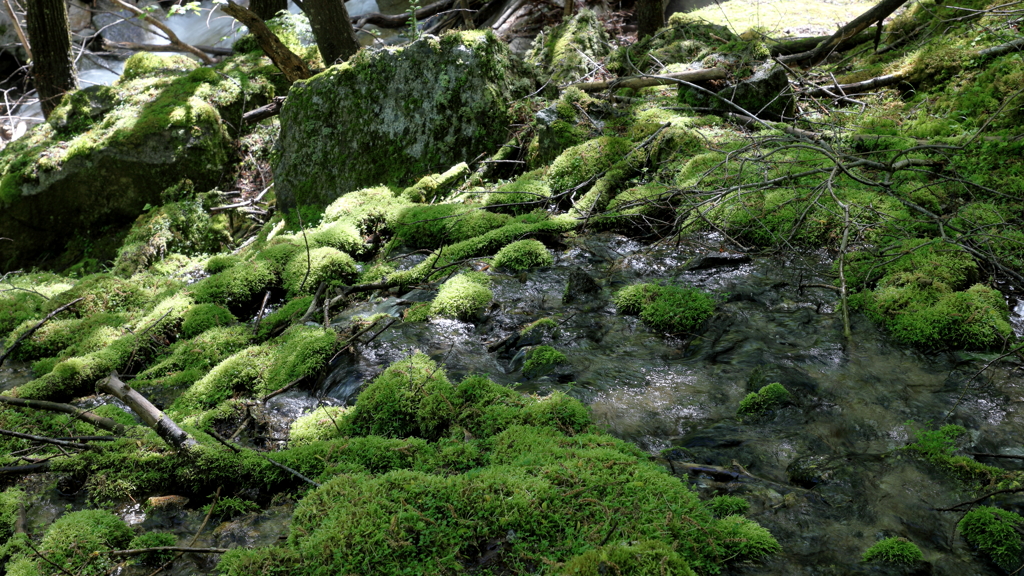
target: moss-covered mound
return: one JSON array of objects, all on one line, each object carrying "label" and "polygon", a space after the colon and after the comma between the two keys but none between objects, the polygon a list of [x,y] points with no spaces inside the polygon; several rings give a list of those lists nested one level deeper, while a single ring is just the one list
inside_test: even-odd
[{"label": "moss-covered mound", "polygon": [[455,276],[441,285],[437,295],[431,304],[430,311],[431,315],[468,320],[482,313],[493,297],[493,293],[488,287],[489,282],[487,276],[477,273],[468,273]]},{"label": "moss-covered mound", "polygon": [[508,245],[499,250],[492,261],[494,266],[514,271],[525,270],[536,267],[550,266],[554,261],[553,257],[548,249],[538,240],[522,240]]},{"label": "moss-covered mound", "polygon": [[629,286],[619,291],[614,298],[618,312],[625,314],[638,314],[643,321],[654,330],[676,335],[694,334],[714,312],[716,304],[712,297],[695,288],[646,283]]},{"label": "moss-covered mound", "polygon": [[[670,566],[679,574],[718,572],[724,559],[756,559],[778,551],[778,544],[765,530],[738,515],[716,520],[687,486],[651,463],[633,446],[591,431],[587,411],[575,401],[560,395],[544,400],[521,396],[478,376],[453,385],[433,362],[420,354],[390,367],[361,395],[355,409],[341,415],[337,424],[345,434],[411,438],[372,472],[363,465],[337,468],[344,471],[305,497],[298,506],[287,542],[278,547],[231,550],[218,565],[222,574],[246,574],[255,569],[298,574],[372,572],[386,574],[461,571],[482,561],[488,542],[501,541],[499,555],[483,565],[501,564],[505,573],[599,574],[609,561],[620,561],[644,574],[657,567]],[[606,531],[614,520],[619,528],[613,543],[604,544]],[[392,441],[367,436],[383,446]],[[451,466],[445,474],[436,466]]]},{"label": "moss-covered mound", "polygon": [[[127,61],[124,75],[115,87],[94,86],[67,95],[48,120],[9,146],[0,158],[0,237],[11,238],[15,242],[0,242],[0,261],[18,267],[44,252],[59,253],[76,234],[84,238],[109,225],[124,226],[137,218],[147,204],[162,205],[160,193],[183,178],[191,180],[199,190],[207,190],[216,185],[231,155],[231,129],[223,119],[228,116],[235,127],[243,106],[255,107],[274,95],[275,89],[258,57],[230,59],[216,68],[198,68],[195,62],[181,56],[164,57],[140,52]],[[146,250],[130,248],[126,260],[151,259]]]},{"label": "moss-covered mound", "polygon": [[280,117],[282,128],[274,174],[278,198],[285,209],[308,205],[326,206],[339,196],[370,185],[410,185],[426,174],[443,171],[462,161],[470,161],[482,152],[496,151],[505,139],[511,101],[524,94],[527,86],[519,81],[521,72],[503,43],[489,32],[448,33],[440,39],[426,37],[404,47],[362,52],[347,63],[335,66],[308,80],[294,83]]}]

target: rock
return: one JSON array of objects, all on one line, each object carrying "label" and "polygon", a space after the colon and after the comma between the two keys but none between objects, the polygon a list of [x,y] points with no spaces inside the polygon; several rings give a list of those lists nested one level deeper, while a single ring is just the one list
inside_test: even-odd
[{"label": "rock", "polygon": [[533,48],[533,39],[528,37],[516,37],[509,42],[509,50],[515,55],[521,58],[525,58],[526,54]]},{"label": "rock", "polygon": [[66,96],[48,119],[8,146],[0,158],[0,236],[13,240],[0,242],[0,272],[39,262],[40,255],[58,256],[74,241],[96,238],[105,231],[114,232],[135,220],[147,205],[163,205],[161,194],[168,186],[187,178],[200,192],[216,186],[232,152],[231,135],[221,119],[222,111],[239,117],[243,101],[254,107],[266,101],[272,89],[266,79],[253,75],[248,94],[234,81],[185,57],[139,53],[127,61],[123,77],[116,87],[89,87]]},{"label": "rock", "polygon": [[151,497],[147,500],[147,504],[151,509],[166,510],[173,510],[180,509],[187,505],[190,501],[188,497],[173,495],[169,495],[167,496],[157,496]]},{"label": "rock", "polygon": [[[794,103],[792,94],[787,94],[789,86],[789,80],[784,68],[780,64],[766,63],[757,69],[752,77],[735,85],[724,89],[718,92],[718,96],[723,97],[759,118],[777,120],[791,112]],[[720,101],[716,106],[728,111],[740,113],[736,109]]]},{"label": "rock", "polygon": [[540,68],[550,77],[552,82],[559,84],[577,81],[598,67],[595,63],[607,57],[611,52],[611,45],[603,24],[591,10],[585,9],[580,11],[568,21],[542,33],[535,39],[533,48],[526,54],[526,61]]},{"label": "rock", "polygon": [[600,286],[584,271],[577,267],[573,267],[570,271],[563,299],[563,304],[568,304],[589,299],[601,292]]},{"label": "rock", "polygon": [[68,13],[69,25],[72,32],[76,32],[91,26],[92,15],[87,6],[80,0],[71,0],[68,4]]},{"label": "rock", "polygon": [[348,192],[380,184],[408,186],[423,176],[497,150],[507,137],[510,103],[533,88],[532,82],[523,80],[529,71],[510,55],[505,45],[491,32],[447,33],[443,38],[425,37],[405,47],[361,52],[348,62],[334,66],[308,80],[295,83],[280,114],[281,134],[276,147],[275,184],[280,207],[287,210],[299,205],[325,205]]},{"label": "rock", "polygon": [[105,40],[116,42],[146,43],[150,41],[149,34],[143,23],[132,13],[108,1],[100,0],[97,4],[97,13],[92,17],[93,28],[100,30],[101,37]]}]

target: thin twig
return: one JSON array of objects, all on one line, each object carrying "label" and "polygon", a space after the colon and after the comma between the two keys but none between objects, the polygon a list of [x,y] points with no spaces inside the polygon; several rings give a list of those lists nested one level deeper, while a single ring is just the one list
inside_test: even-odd
[{"label": "thin twig", "polygon": [[78,302],[84,299],[84,297],[80,297],[60,307],[49,314],[42,320],[18,338],[0,357],[0,366],[2,366],[3,362],[20,343],[25,339],[29,337],[49,320]]}]

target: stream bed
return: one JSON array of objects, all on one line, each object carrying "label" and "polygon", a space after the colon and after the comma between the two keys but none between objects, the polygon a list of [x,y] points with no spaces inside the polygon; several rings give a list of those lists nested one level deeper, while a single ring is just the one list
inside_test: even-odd
[{"label": "stream bed", "polygon": [[[974,497],[952,478],[903,448],[914,439],[913,430],[957,423],[970,431],[969,451],[1024,456],[1024,420],[1021,415],[1024,369],[1007,358],[965,385],[995,354],[923,352],[895,344],[863,315],[851,314],[852,338],[844,339],[836,292],[819,286],[833,283],[828,255],[753,257],[731,251],[714,236],[655,248],[616,234],[594,234],[554,248],[555,265],[516,275],[490,271],[494,300],[490,309],[474,323],[439,319],[417,323],[396,323],[352,355],[340,356],[316,390],[287,392],[269,401],[270,438],[286,438],[290,421],[321,403],[351,404],[361,388],[388,365],[420,350],[444,365],[452,382],[477,372],[525,393],[563,391],[590,405],[596,423],[620,438],[634,442],[707,497],[730,493],[750,500],[749,517],[769,529],[782,545],[784,552],[763,564],[733,566],[730,574],[903,574],[907,571],[859,562],[862,552],[883,537],[902,536],[920,545],[927,563],[915,573],[960,576],[1002,573],[1000,569],[972,551],[955,530],[962,513],[937,511]],[[612,302],[613,291],[640,281],[663,281],[694,285],[717,295],[718,311],[699,336],[676,338],[651,332],[634,316],[618,315]],[[261,512],[206,527],[195,546],[267,545],[286,535],[293,502],[280,502]],[[131,503],[122,510],[126,519],[147,528],[173,531],[186,544],[204,520],[203,507],[149,511]],[[746,394],[771,381],[780,383],[791,392],[793,401],[761,418],[737,418],[737,407]],[[416,290],[359,304],[336,315],[335,324],[382,312],[398,315],[412,302],[430,300],[432,292]],[[63,494],[57,484],[29,509],[30,530],[39,531],[65,509],[85,507],[84,495]],[[547,343],[566,355],[568,360],[541,377],[524,378],[521,346]],[[543,342],[520,338],[517,345],[498,345],[535,320],[549,317],[558,325]],[[597,282],[599,292],[565,305],[564,294],[569,276],[583,271]],[[217,559],[188,555],[169,574],[211,573]],[[0,388],[9,388],[30,377],[25,366],[9,365],[0,370]],[[1014,325],[1020,337],[1024,302],[1010,301]],[[996,504],[1023,513],[1022,501],[1011,495]],[[1024,460],[990,459],[985,464],[1019,468]]]}]

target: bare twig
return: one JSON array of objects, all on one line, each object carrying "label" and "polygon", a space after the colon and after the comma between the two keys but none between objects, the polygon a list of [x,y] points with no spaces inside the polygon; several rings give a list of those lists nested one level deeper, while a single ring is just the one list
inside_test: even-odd
[{"label": "bare twig", "polygon": [[198,548],[174,546],[165,546],[163,547],[156,547],[136,549],[117,550],[111,551],[108,554],[115,557],[120,556],[132,556],[157,552],[174,552],[204,554],[222,554],[229,550],[225,548]]},{"label": "bare twig", "polygon": [[68,448],[81,449],[90,449],[94,446],[77,442],[60,440],[53,438],[46,437],[22,433],[0,429],[0,435],[2,435],[29,440]]},{"label": "bare twig", "polygon": [[0,357],[0,366],[2,366],[3,362],[20,343],[25,339],[29,337],[49,320],[78,302],[84,299],[84,297],[80,297],[58,308],[49,314],[43,319],[19,337]]},{"label": "bare twig", "polygon": [[124,434],[125,427],[112,419],[100,416],[94,413],[72,405],[46,401],[18,398],[4,395],[0,395],[0,404],[5,404],[68,414],[99,428],[118,434]]},{"label": "bare twig", "polygon": [[29,60],[33,58],[29,43],[23,31],[11,4],[11,0],[4,0],[5,5],[9,16],[24,50]]}]

